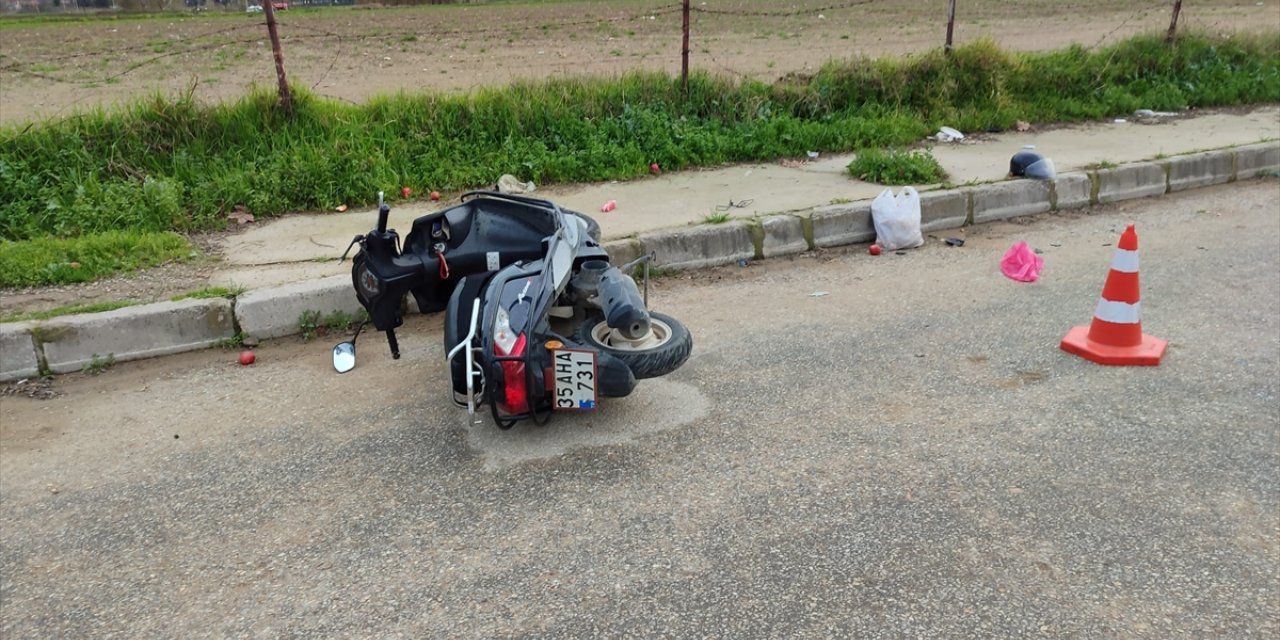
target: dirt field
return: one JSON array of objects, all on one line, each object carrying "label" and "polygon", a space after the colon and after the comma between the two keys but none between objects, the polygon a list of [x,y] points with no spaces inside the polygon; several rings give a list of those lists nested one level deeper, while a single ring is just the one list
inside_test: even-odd
[{"label": "dirt field", "polygon": [[[378,93],[427,90],[461,91],[523,79],[576,74],[615,74],[638,67],[679,73],[681,17],[677,0],[585,0],[547,3],[440,5],[405,8],[295,8],[279,13],[287,74],[292,83],[329,97],[358,102]],[[202,100],[239,98],[253,85],[274,86],[275,76],[262,15],[212,13],[76,22],[0,21],[0,123],[20,123],[126,101],[157,91],[172,95],[193,89]],[[770,81],[792,72],[812,71],[829,59],[860,55],[903,54],[942,46],[945,32],[946,0],[797,0],[787,3],[743,0],[694,0],[690,62],[692,69]],[[956,43],[989,36],[1004,46],[1022,50],[1051,49],[1077,42],[1091,48],[1139,32],[1167,29],[1171,3],[1166,0],[962,0],[957,11]],[[1275,28],[1280,22],[1280,0],[1198,0],[1183,7],[1181,27],[1218,32]]]}]

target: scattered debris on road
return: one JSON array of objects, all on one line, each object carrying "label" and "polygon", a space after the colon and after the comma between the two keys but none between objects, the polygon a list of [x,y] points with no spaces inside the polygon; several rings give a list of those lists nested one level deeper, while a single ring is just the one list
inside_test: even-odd
[{"label": "scattered debris on road", "polygon": [[517,194],[529,193],[536,190],[536,185],[532,181],[528,182],[522,182],[514,176],[510,174],[503,174],[496,183],[495,190],[502,193]]},{"label": "scattered debris on road", "polygon": [[938,142],[949,143],[958,142],[964,140],[965,136],[963,133],[956,129],[946,126],[942,126],[934,137]]},{"label": "scattered debris on road", "polygon": [[255,218],[243,205],[235,205],[234,210],[227,215],[227,219],[232,220],[239,226],[249,223],[254,222]]},{"label": "scattered debris on road", "polygon": [[47,400],[60,396],[62,393],[53,388],[53,379],[48,377],[32,379],[24,379],[7,384],[0,388],[0,395],[22,396],[37,400]]}]

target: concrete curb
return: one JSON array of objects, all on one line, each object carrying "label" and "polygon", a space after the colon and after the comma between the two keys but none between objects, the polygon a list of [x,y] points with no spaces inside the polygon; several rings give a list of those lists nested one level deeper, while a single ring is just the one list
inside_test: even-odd
[{"label": "concrete curb", "polygon": [[352,287],[351,277],[347,275],[336,275],[309,282],[303,282],[249,292],[238,297],[235,302],[235,317],[243,336],[253,339],[265,339],[281,337],[299,333],[300,319],[304,313],[314,312],[323,317],[338,311],[354,317],[362,310]]},{"label": "concrete curb", "polygon": [[1086,173],[1066,173],[1058,176],[1052,183],[1051,194],[1052,210],[1056,211],[1081,208],[1088,206],[1093,203],[1093,195],[1094,191],[1092,177]]},{"label": "concrete curb", "polygon": [[1161,195],[1167,192],[1168,186],[1167,175],[1163,166],[1152,163],[1137,163],[1119,167],[1099,170],[1094,173],[1097,195],[1095,202],[1099,204],[1108,204],[1124,200]]},{"label": "concrete curb", "polygon": [[206,348],[232,338],[235,333],[231,304],[227,299],[187,300],[129,307],[107,312],[62,317],[37,323],[30,329],[38,359],[43,361],[45,370],[55,373],[66,373],[79,370],[96,362],[134,360]]},{"label": "concrete curb", "polygon": [[36,344],[31,332],[32,323],[25,323],[0,324],[0,380],[8,381],[32,377],[40,372],[40,363],[37,355]]},{"label": "concrete curb", "polygon": [[1230,182],[1235,179],[1235,153],[1229,150],[1222,150],[1177,157],[1160,163],[1168,174],[1168,191],[1173,192]]},{"label": "concrete curb", "polygon": [[746,221],[736,220],[720,224],[709,224],[670,230],[645,233],[640,235],[639,239],[645,253],[651,252],[655,253],[654,265],[674,269],[701,268],[733,263],[742,259],[756,258],[756,248]]},{"label": "concrete curb", "polygon": [[1240,147],[1234,149],[1235,165],[1234,180],[1240,180],[1261,177],[1280,171],[1280,143],[1262,143]]},{"label": "concrete curb", "polygon": [[812,235],[813,245],[817,248],[830,248],[845,245],[871,241],[876,237],[872,220],[870,200],[855,203],[824,206],[813,209],[810,218],[812,222]]},{"label": "concrete curb", "polygon": [[[361,311],[347,275],[246,292],[233,302],[221,299],[155,303],[100,313],[61,317],[46,321],[0,324],[0,381],[16,380],[45,372],[62,373],[74,371],[108,357],[123,361],[207,348],[239,336],[266,339],[298,334],[301,314],[311,311],[326,316],[337,311],[354,315]],[[922,229],[925,233],[1029,215],[1068,210],[1260,177],[1280,171],[1280,142],[1267,142],[1085,172],[1062,174],[1052,181],[1017,180],[921,193]],[[875,240],[870,200],[822,206],[804,212],[762,215],[757,218],[647,232],[635,238],[604,243],[614,261],[620,264],[653,251],[656,266],[674,269],[691,269],[730,264],[746,259],[782,256]]]},{"label": "concrete curb", "polygon": [[1010,182],[985,185],[970,190],[973,212],[972,223],[977,224],[1010,218],[1050,212],[1054,206],[1051,200],[1052,182],[1033,180],[1019,180]]},{"label": "concrete curb", "polygon": [[802,253],[810,249],[809,243],[805,236],[803,221],[800,217],[788,215],[770,215],[761,219],[761,228],[763,232],[761,251],[761,258],[768,258]]}]

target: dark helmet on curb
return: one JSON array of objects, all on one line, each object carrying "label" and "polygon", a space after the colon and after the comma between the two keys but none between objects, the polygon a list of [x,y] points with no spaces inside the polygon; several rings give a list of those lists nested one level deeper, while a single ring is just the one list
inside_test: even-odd
[{"label": "dark helmet on curb", "polygon": [[1056,171],[1052,161],[1035,152],[1032,147],[1029,145],[1013,155],[1010,162],[1010,173],[1014,176],[1022,176],[1040,179],[1053,179],[1056,175]]}]

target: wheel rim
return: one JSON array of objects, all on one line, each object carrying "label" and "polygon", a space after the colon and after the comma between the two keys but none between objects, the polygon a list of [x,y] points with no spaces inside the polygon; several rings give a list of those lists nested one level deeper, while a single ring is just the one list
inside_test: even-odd
[{"label": "wheel rim", "polygon": [[650,330],[646,335],[634,340],[627,338],[617,331],[609,327],[606,322],[599,322],[591,329],[591,337],[596,343],[618,351],[645,351],[659,348],[671,341],[673,333],[669,325],[655,317],[650,316]]}]

